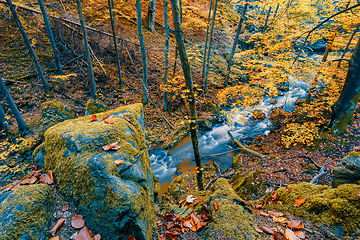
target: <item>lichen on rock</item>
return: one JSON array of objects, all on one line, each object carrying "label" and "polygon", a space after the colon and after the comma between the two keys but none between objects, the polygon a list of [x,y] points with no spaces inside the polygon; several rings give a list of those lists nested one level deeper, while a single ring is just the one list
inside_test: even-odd
[{"label": "lichen on rock", "polygon": [[360,151],[353,151],[348,155],[344,158],[341,161],[336,167],[334,167],[332,174],[333,181],[332,183],[332,187],[337,187],[343,184],[356,184],[360,183]]},{"label": "lichen on rock", "polygon": [[23,186],[20,188],[4,194],[0,194],[0,239],[5,240],[12,240],[16,239],[29,240],[43,240],[48,239],[48,227],[51,217],[52,194],[51,189],[49,186],[42,184]]},{"label": "lichen on rock", "polygon": [[110,109],[105,105],[101,104],[100,102],[89,99],[86,104],[85,109],[85,115],[100,113],[106,111]]},{"label": "lichen on rock", "polygon": [[[70,121],[66,121],[56,125],[47,130],[45,134],[45,168],[54,171],[60,190],[66,197],[74,201],[79,207],[79,214],[83,215],[87,226],[95,233],[100,233],[105,239],[125,239],[132,234],[137,239],[151,239],[155,225],[155,215],[153,198],[154,190],[153,176],[144,136],[142,107],[140,103],[97,114],[97,121],[89,122],[90,116],[86,116]],[[116,142],[122,148],[117,151],[103,151],[102,146]],[[115,120],[114,124],[105,123],[102,118],[109,115]],[[125,162],[119,166],[115,164],[114,160],[122,160]]]},{"label": "lichen on rock", "polygon": [[48,101],[50,102],[45,102],[41,104],[41,111],[43,124],[45,128],[45,130],[50,127],[56,124],[66,120],[75,118],[75,111],[70,108],[62,103],[58,101]]}]

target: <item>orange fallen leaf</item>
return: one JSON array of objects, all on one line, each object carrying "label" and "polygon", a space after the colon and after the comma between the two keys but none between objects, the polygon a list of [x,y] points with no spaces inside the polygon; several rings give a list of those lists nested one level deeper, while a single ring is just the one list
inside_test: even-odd
[{"label": "orange fallen leaf", "polygon": [[266,217],[270,216],[268,215],[270,214],[263,211],[259,211],[258,213],[262,216]]},{"label": "orange fallen leaf", "polygon": [[96,115],[92,115],[89,121],[89,122],[93,122],[97,120],[97,116]]},{"label": "orange fallen leaf", "polygon": [[116,160],[114,161],[117,166],[118,164],[118,166],[123,164],[125,162],[122,160]]},{"label": "orange fallen leaf", "polygon": [[119,143],[117,142],[114,143],[105,145],[106,146],[102,146],[103,150],[107,151],[112,150],[116,151],[122,148],[120,147],[122,146],[116,145]]},{"label": "orange fallen leaf", "polygon": [[69,125],[74,124],[72,123],[74,122],[70,121],[65,124]]},{"label": "orange fallen leaf", "polygon": [[72,227],[76,229],[80,229],[80,228],[84,227],[85,223],[83,219],[83,216],[81,215],[76,215],[72,218],[71,225]]},{"label": "orange fallen leaf", "polygon": [[28,185],[29,184],[31,179],[27,177],[27,178],[21,181],[20,184],[21,185]]},{"label": "orange fallen leaf", "polygon": [[105,116],[101,119],[104,120],[110,117],[110,115],[106,115],[108,116]]},{"label": "orange fallen leaf", "polygon": [[286,190],[289,194],[291,190],[290,187],[286,187]]},{"label": "orange fallen leaf", "polygon": [[214,211],[217,211],[219,209],[220,205],[221,204],[217,203],[213,206]]},{"label": "orange fallen leaf", "polygon": [[265,232],[259,228],[255,226],[254,225],[255,230],[260,233],[261,233]]},{"label": "orange fallen leaf", "polygon": [[305,239],[306,236],[305,236],[304,232],[300,231],[297,231],[293,233],[297,236],[297,237],[301,239]]},{"label": "orange fallen leaf", "polygon": [[62,211],[64,212],[68,210],[69,210],[69,205],[67,204],[62,207]]},{"label": "orange fallen leaf", "polygon": [[287,228],[285,232],[285,237],[289,240],[299,240],[299,238],[295,235],[293,231]]},{"label": "orange fallen leaf", "polygon": [[65,219],[64,218],[60,218],[55,225],[51,230],[50,232],[52,236],[55,236],[56,233],[59,229],[65,222]]},{"label": "orange fallen leaf", "polygon": [[135,235],[132,235],[130,236],[125,240],[136,240],[134,236]]},{"label": "orange fallen leaf", "polygon": [[190,222],[191,221],[185,221],[183,224],[184,227],[187,228],[191,228],[192,226]]},{"label": "orange fallen leaf", "polygon": [[166,236],[160,235],[159,234],[159,238],[162,239],[166,239]]},{"label": "orange fallen leaf", "polygon": [[48,170],[48,174],[51,180],[54,181],[55,179],[54,174],[52,170]]},{"label": "orange fallen leaf", "polygon": [[271,217],[282,217],[284,214],[281,212],[276,212],[270,211],[269,214]]},{"label": "orange fallen leaf", "polygon": [[37,177],[33,177],[30,179],[30,183],[28,184],[33,184],[37,181]]},{"label": "orange fallen leaf", "polygon": [[275,222],[284,223],[288,222],[286,221],[288,220],[284,217],[276,217],[274,216],[272,220]]},{"label": "orange fallen leaf", "polygon": [[293,230],[296,229],[303,229],[304,227],[301,220],[291,220],[293,221],[289,221],[287,225],[288,225],[289,228]]},{"label": "orange fallen leaf", "polygon": [[273,191],[275,192],[272,192],[271,196],[273,201],[280,199],[279,198],[277,192]]},{"label": "orange fallen leaf", "polygon": [[114,124],[115,122],[113,118],[107,118],[103,121],[106,123],[110,124]]},{"label": "orange fallen leaf", "polygon": [[302,205],[306,200],[306,198],[300,198],[296,199],[293,206],[296,207],[298,207]]},{"label": "orange fallen leaf", "polygon": [[94,236],[94,240],[101,240],[101,236],[102,235],[98,234]]},{"label": "orange fallen leaf", "polygon": [[54,182],[49,175],[50,174],[42,174],[40,177],[40,182],[45,184],[50,185],[54,183]]},{"label": "orange fallen leaf", "polygon": [[55,236],[55,237],[50,238],[50,240],[60,240],[59,236]]},{"label": "orange fallen leaf", "polygon": [[265,232],[272,235],[275,233],[271,228],[265,227],[260,227],[258,228]]},{"label": "orange fallen leaf", "polygon": [[76,237],[76,240],[93,240],[93,237],[90,230],[86,227],[86,226],[82,228],[79,232]]},{"label": "orange fallen leaf", "polygon": [[21,187],[19,186],[21,185],[15,185],[15,186],[11,188],[11,190],[15,190]]}]

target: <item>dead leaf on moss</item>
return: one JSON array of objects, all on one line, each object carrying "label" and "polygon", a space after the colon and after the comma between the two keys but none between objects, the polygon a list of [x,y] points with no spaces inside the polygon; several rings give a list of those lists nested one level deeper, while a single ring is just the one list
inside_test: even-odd
[{"label": "dead leaf on moss", "polygon": [[271,217],[282,217],[284,214],[281,212],[276,212],[270,211],[269,214]]},{"label": "dead leaf on moss", "polygon": [[297,236],[297,237],[301,239],[305,239],[306,237],[304,233],[305,232],[299,231],[297,231],[293,233]]},{"label": "dead leaf on moss", "polygon": [[94,240],[101,240],[101,236],[102,235],[98,234],[94,236]]},{"label": "dead leaf on moss", "polygon": [[293,231],[287,228],[285,232],[285,237],[289,240],[299,240],[299,238],[295,235]]},{"label": "dead leaf on moss", "polygon": [[45,184],[50,185],[54,183],[54,182],[51,178],[48,173],[46,174],[42,174],[40,177],[40,182]]},{"label": "dead leaf on moss", "polygon": [[289,194],[291,190],[290,187],[286,187],[286,190]]},{"label": "dead leaf on moss", "polygon": [[360,197],[360,192],[356,195],[359,197]]},{"label": "dead leaf on moss", "polygon": [[258,212],[261,216],[268,217],[269,217],[269,213],[262,211],[258,211]]},{"label": "dead leaf on moss", "polygon": [[[86,226],[82,228],[79,232],[76,237],[76,240],[93,240],[93,237],[90,230],[86,227]],[[79,216],[81,215],[76,215]]]},{"label": "dead leaf on moss", "polygon": [[60,240],[59,236],[55,236],[55,237],[50,238],[50,240]]},{"label": "dead leaf on moss", "polygon": [[261,233],[265,232],[258,227],[254,226],[255,230],[260,233]]},{"label": "dead leaf on moss", "polygon": [[96,115],[92,115],[90,119],[89,118],[89,122],[93,122],[97,120],[97,116]]},{"label": "dead leaf on moss", "polygon": [[302,205],[306,200],[306,198],[300,198],[296,199],[293,206],[296,207],[298,207]]},{"label": "dead leaf on moss", "polygon": [[121,149],[121,146],[117,145],[119,143],[117,142],[114,143],[105,145],[106,146],[102,146],[103,150],[107,151],[112,150],[116,151]]},{"label": "dead leaf on moss", "polygon": [[287,223],[289,224],[287,224],[289,228],[293,230],[302,229],[304,228],[304,225],[303,225],[301,220],[292,220]]},{"label": "dead leaf on moss", "polygon": [[28,178],[26,178],[20,182],[20,185],[26,185],[30,184],[30,181],[31,179],[27,177]]},{"label": "dead leaf on moss", "polygon": [[65,222],[65,219],[64,218],[60,218],[55,225],[51,230],[50,232],[52,236],[55,236],[56,233],[59,229]]},{"label": "dead leaf on moss", "polygon": [[37,177],[32,177],[30,180],[29,184],[33,184],[37,181]]},{"label": "dead leaf on moss", "polygon": [[72,227],[76,229],[80,229],[80,228],[84,227],[85,223],[83,219],[83,216],[81,215],[75,215],[72,219],[71,223]]},{"label": "dead leaf on moss", "polygon": [[214,211],[217,211],[219,209],[220,205],[221,204],[217,203],[213,206]]},{"label": "dead leaf on moss", "polygon": [[125,162],[122,160],[115,160],[114,163],[119,166],[120,165],[121,165]]},{"label": "dead leaf on moss", "polygon": [[110,117],[110,115],[107,115],[103,117],[102,120],[104,120]]},{"label": "dead leaf on moss", "polygon": [[275,233],[271,228],[267,227],[259,227],[261,230],[269,234],[273,235]]},{"label": "dead leaf on moss", "polygon": [[135,235],[132,235],[130,236],[125,240],[136,240],[134,236]]},{"label": "dead leaf on moss", "polygon": [[274,216],[272,220],[275,222],[284,223],[288,222],[286,221],[288,220],[284,217],[276,217]]},{"label": "dead leaf on moss", "polygon": [[67,204],[62,207],[62,211],[64,212],[68,210],[69,210],[69,205]]},{"label": "dead leaf on moss", "polygon": [[111,117],[107,118],[103,121],[106,123],[110,124],[114,124],[115,122],[113,118]]}]

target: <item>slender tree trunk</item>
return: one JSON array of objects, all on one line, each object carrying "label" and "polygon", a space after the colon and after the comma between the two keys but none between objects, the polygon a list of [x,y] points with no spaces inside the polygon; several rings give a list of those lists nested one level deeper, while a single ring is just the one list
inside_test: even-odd
[{"label": "slender tree trunk", "polygon": [[275,22],[276,18],[280,5],[278,2],[274,13],[274,15],[273,20],[271,24],[272,26]]},{"label": "slender tree trunk", "polygon": [[147,86],[147,77],[148,79],[147,72],[147,67],[146,52],[142,30],[142,25],[141,20],[142,22],[141,11],[141,0],[136,0],[137,23],[138,32],[140,48],[141,48],[142,61],[143,69],[143,95],[142,100],[144,105],[148,105]]},{"label": "slender tree trunk", "polygon": [[28,38],[20,20],[18,16],[14,6],[11,1],[12,0],[6,0],[8,4],[14,18],[22,35],[24,41],[32,58],[37,69],[38,74],[44,86],[44,88],[47,94],[50,90],[50,88],[48,83],[44,76],[41,68],[35,53]]},{"label": "slender tree trunk", "polygon": [[[312,83],[309,91],[306,98],[305,103],[308,104],[310,103],[310,99],[318,83],[318,79],[320,72],[321,71],[317,71],[317,72]],[[327,47],[323,56],[321,63],[322,63],[326,62],[328,55],[334,41],[336,34],[335,32],[330,40],[327,45]]]},{"label": "slender tree trunk", "polygon": [[206,79],[204,78],[205,76],[205,70],[207,54],[208,42],[209,32],[211,16],[212,6],[212,0],[210,0],[210,4],[208,18],[207,28],[206,35],[206,40],[204,49],[203,66],[202,75],[202,79]]},{"label": "slender tree trunk", "polygon": [[[164,18],[165,36],[165,57],[164,55],[165,61],[165,66],[163,84],[164,82],[164,89],[167,83],[168,73],[168,58],[169,40],[169,34],[168,15],[168,4],[167,0],[163,0],[164,12]],[[166,90],[164,90],[163,98],[163,106],[165,111],[169,110],[168,109],[168,94]]]},{"label": "slender tree trunk", "polygon": [[248,3],[245,3],[243,11],[239,22],[238,27],[234,41],[231,53],[228,64],[227,71],[227,75],[224,83],[224,87],[227,87],[230,73],[231,73],[231,67],[233,63],[233,59],[236,49],[236,45],[237,47],[238,40],[242,27],[243,22],[245,18],[246,10],[247,12]]},{"label": "slender tree trunk", "polygon": [[97,93],[96,87],[93,69],[91,57],[87,37],[84,20],[82,10],[81,4],[80,0],[77,0],[78,11],[80,19],[83,36],[83,39],[85,47],[87,62],[88,60],[90,78],[91,92],[91,94],[92,98],[97,99],[97,96],[96,91]]},{"label": "slender tree trunk", "polygon": [[[350,38],[345,48],[343,53],[342,54],[340,58],[342,58],[340,59],[344,58],[345,55],[348,50],[349,47],[353,38],[357,32],[359,28],[359,24],[357,24],[356,29],[355,29],[350,37]],[[341,60],[340,60],[337,66],[337,68],[339,68],[341,64]]]},{"label": "slender tree trunk", "polygon": [[1,105],[0,106],[0,133],[2,129],[6,134],[9,131],[10,127],[10,125],[6,117],[6,115]]},{"label": "slender tree trunk", "polygon": [[204,189],[203,186],[202,174],[203,170],[201,164],[201,160],[199,147],[197,133],[197,119],[196,104],[195,93],[194,93],[189,62],[186,53],[186,51],[182,34],[181,20],[180,17],[179,8],[176,0],[171,0],[175,33],[177,45],[184,75],[186,85],[189,91],[188,95],[190,118],[190,131],[194,153],[197,170],[197,181],[198,187],[200,191]]},{"label": "slender tree trunk", "polygon": [[8,104],[10,108],[13,113],[18,125],[20,135],[26,135],[28,131],[28,128],[20,113],[11,96],[7,88],[6,87],[4,82],[2,78],[0,76],[0,89],[2,93],[5,97],[5,99]]},{"label": "slender tree trunk", "polygon": [[332,114],[331,119],[328,126],[332,128],[334,133],[341,134],[345,130],[346,126],[353,123],[353,117],[354,111],[356,107],[360,97],[360,58],[360,40],[359,40],[356,47],[351,59],[349,62],[349,67],[347,75],[341,94],[339,98],[332,107]]},{"label": "slender tree trunk", "polygon": [[108,0],[109,10],[109,11],[111,22],[113,36],[113,40],[116,54],[116,59],[118,71],[119,79],[119,85],[121,89],[123,85],[123,83],[121,69],[119,57],[119,53],[118,48],[116,34],[115,30],[114,15],[112,10],[113,8],[113,0]]},{"label": "slender tree trunk", "polygon": [[269,17],[271,13],[272,8],[270,5],[270,7],[267,14],[266,20],[264,25],[262,33],[263,32],[264,34],[267,28]]},{"label": "slender tree trunk", "polygon": [[54,56],[55,62],[57,69],[57,73],[59,74],[63,74],[63,70],[61,64],[60,58],[58,53],[55,41],[51,27],[49,21],[46,10],[44,5],[43,0],[38,0],[39,5],[41,10],[46,28],[50,41]]},{"label": "slender tree trunk", "polygon": [[217,6],[218,0],[215,0],[215,4],[213,13],[212,24],[210,34],[210,40],[209,47],[207,55],[206,66],[205,76],[204,85],[204,92],[206,92],[207,88],[207,83],[209,67],[209,63],[211,55],[212,41],[213,32],[214,28],[216,14],[217,10]]},{"label": "slender tree trunk", "polygon": [[156,32],[155,27],[155,18],[156,4],[156,0],[149,0],[149,4],[147,17],[146,18],[146,28],[150,30],[153,34],[154,33]]}]

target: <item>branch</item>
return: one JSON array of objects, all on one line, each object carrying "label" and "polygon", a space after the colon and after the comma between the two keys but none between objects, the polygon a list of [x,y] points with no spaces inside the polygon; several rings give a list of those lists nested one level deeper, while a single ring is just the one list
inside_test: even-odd
[{"label": "branch", "polygon": [[247,152],[257,156],[263,159],[264,158],[266,158],[266,156],[260,153],[250,149],[246,147],[237,140],[234,137],[230,132],[229,130],[228,133],[231,138],[241,149],[242,150],[246,151]]},{"label": "branch", "polygon": [[325,169],[328,159],[327,159],[321,168],[320,172],[315,176],[314,177],[310,182],[311,184],[315,184],[316,181],[321,177],[326,174]]},{"label": "branch", "polygon": [[340,58],[338,59],[330,60],[326,61],[326,63],[340,61],[345,61],[350,62],[350,59],[344,58]]}]

